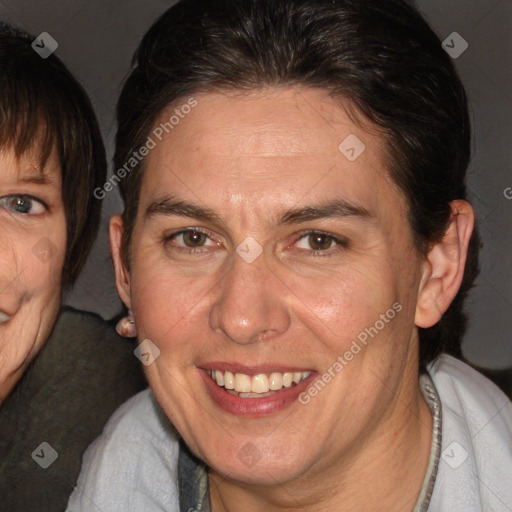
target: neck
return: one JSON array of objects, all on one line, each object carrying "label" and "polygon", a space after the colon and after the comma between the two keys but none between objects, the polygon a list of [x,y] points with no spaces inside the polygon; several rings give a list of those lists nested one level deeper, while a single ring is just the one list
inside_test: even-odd
[{"label": "neck", "polygon": [[359,442],[357,448],[351,448],[348,453],[338,454],[327,462],[318,462],[305,473],[293,481],[273,486],[250,486],[224,478],[213,470],[209,474],[210,499],[213,512],[234,512],[242,509],[246,512],[254,512],[264,510],[271,512],[280,512],[296,510],[322,512],[361,512],[369,510],[403,511],[412,510],[417,500],[427,470],[432,434],[432,416],[419,387],[417,371],[405,376],[401,391],[393,402],[393,407],[389,414]]}]

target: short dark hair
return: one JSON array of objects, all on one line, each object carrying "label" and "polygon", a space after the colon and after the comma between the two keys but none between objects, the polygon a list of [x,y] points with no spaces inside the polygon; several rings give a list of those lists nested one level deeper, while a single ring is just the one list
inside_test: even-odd
[{"label": "short dark hair", "polygon": [[[332,96],[348,99],[365,118],[379,128],[387,142],[387,159],[392,178],[407,199],[410,223],[418,250],[425,255],[433,243],[441,240],[450,221],[452,200],[466,198],[465,177],[470,158],[470,125],[465,91],[450,58],[442,48],[441,42],[416,9],[402,0],[190,0],[181,0],[161,16],[145,35],[134,57],[134,67],[124,86],[117,106],[118,126],[115,157],[116,168],[120,168],[145,141],[160,113],[171,104],[193,93],[231,90],[248,91],[268,86],[302,85],[327,90]],[[479,236],[475,229],[470,245],[464,280],[459,293],[441,320],[433,328],[419,329],[421,370],[443,351],[461,357],[461,341],[467,322],[463,302],[478,273]],[[144,166],[144,161],[134,168],[120,186],[125,200],[123,254],[126,264],[130,263],[130,238],[136,216]]]},{"label": "short dark hair", "polygon": [[83,88],[54,53],[44,60],[31,46],[34,37],[5,23],[0,23],[0,148],[13,148],[17,157],[33,147],[37,138],[41,132],[40,165],[44,166],[53,149],[56,148],[62,172],[62,195],[66,218],[67,232],[67,242],[65,262],[63,270],[63,284],[66,288],[74,283],[84,265],[97,233],[100,221],[101,205],[92,195],[94,188],[104,183],[106,175],[106,155],[99,127],[93,108]]}]

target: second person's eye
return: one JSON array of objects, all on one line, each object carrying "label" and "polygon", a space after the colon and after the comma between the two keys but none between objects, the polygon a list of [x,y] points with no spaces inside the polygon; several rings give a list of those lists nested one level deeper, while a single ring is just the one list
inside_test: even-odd
[{"label": "second person's eye", "polygon": [[47,209],[46,205],[41,201],[31,195],[21,194],[14,194],[1,197],[0,200],[0,207],[1,207],[14,213],[21,214],[27,214],[36,215],[44,213]]}]

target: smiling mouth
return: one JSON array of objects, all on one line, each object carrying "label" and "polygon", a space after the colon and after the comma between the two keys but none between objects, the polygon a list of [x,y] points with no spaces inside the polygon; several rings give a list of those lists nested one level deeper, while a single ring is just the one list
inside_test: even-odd
[{"label": "smiling mouth", "polygon": [[2,311],[0,311],[0,324],[6,323],[10,318],[11,317]]},{"label": "smiling mouth", "polygon": [[274,372],[267,374],[263,373],[252,375],[219,370],[207,370],[208,374],[217,385],[224,388],[230,394],[243,398],[261,398],[272,395],[279,392],[297,385],[304,381],[311,375],[312,371],[296,372]]}]

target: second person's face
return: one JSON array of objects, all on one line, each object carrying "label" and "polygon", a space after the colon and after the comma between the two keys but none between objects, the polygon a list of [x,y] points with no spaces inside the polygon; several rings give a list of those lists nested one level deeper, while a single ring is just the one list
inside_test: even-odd
[{"label": "second person's face", "polygon": [[44,168],[40,169],[38,147],[34,147],[19,158],[9,148],[0,152],[0,371],[0,401],[4,400],[49,336],[58,315],[61,299],[61,279],[66,247],[66,222],[62,196],[61,168],[55,150],[50,156]]}]

